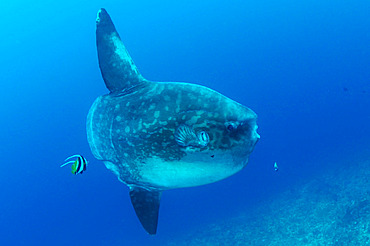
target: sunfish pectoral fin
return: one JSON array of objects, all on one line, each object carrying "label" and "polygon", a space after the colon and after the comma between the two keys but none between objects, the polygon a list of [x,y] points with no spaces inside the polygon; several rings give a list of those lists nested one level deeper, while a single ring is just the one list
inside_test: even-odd
[{"label": "sunfish pectoral fin", "polygon": [[105,9],[100,9],[98,12],[96,22],[97,27],[96,30],[96,39],[99,64],[100,69],[107,88],[112,92],[120,92],[128,88],[131,88],[139,84],[143,83],[144,79],[140,74],[137,69],[121,40],[109,15]]},{"label": "sunfish pectoral fin", "polygon": [[158,219],[159,207],[160,205],[161,191],[153,191],[138,187],[130,187],[130,194],[131,202],[135,210],[136,214],[145,230],[152,235],[156,234]]}]

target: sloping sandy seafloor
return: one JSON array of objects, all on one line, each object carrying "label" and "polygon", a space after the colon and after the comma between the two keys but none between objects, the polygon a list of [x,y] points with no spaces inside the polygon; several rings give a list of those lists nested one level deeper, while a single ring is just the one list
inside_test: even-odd
[{"label": "sloping sandy seafloor", "polygon": [[174,239],[167,245],[189,245],[193,246],[208,245],[288,245],[370,245],[370,157],[369,153],[357,159],[363,159],[357,162],[349,161],[334,166],[321,174],[275,196],[268,201],[262,203],[250,210],[232,218],[203,227],[199,227],[181,238]]}]

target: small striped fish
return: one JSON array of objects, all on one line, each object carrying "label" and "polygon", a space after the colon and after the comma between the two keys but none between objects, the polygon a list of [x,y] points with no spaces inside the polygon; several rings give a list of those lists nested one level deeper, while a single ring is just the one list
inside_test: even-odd
[{"label": "small striped fish", "polygon": [[[63,163],[60,167],[66,166],[65,165],[73,163],[72,166],[72,173],[76,175],[77,174],[81,174],[86,170],[87,164],[88,163],[86,159],[81,155],[75,155],[68,157],[68,158],[64,160],[69,162]],[[67,160],[73,159],[71,158],[76,158],[78,159],[69,161]]]}]

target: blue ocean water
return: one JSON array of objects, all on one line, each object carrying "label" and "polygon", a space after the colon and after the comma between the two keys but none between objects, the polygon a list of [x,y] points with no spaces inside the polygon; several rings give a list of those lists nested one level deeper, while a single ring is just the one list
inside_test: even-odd
[{"label": "blue ocean water", "polygon": [[[278,194],[331,170],[345,170],[359,160],[368,160],[370,141],[370,2],[365,0],[341,1],[206,1],[25,1],[1,1],[0,77],[2,88],[0,92],[0,135],[2,140],[0,174],[0,241],[2,245],[163,245],[191,234],[193,230],[238,216],[272,200]],[[166,191],[162,197],[157,236],[148,236],[137,219],[129,199],[128,190],[102,163],[93,158],[86,139],[86,115],[95,98],[108,92],[102,80],[97,61],[95,41],[95,21],[97,10],[102,7],[109,12],[121,37],[142,75],[153,81],[185,81],[207,86],[253,109],[258,115],[259,132],[261,136],[246,168],[230,178],[206,186]],[[83,175],[73,176],[70,171],[59,167],[65,158],[76,153],[83,154],[90,162],[87,170]],[[279,163],[280,170],[275,173],[273,166],[275,161]]]}]

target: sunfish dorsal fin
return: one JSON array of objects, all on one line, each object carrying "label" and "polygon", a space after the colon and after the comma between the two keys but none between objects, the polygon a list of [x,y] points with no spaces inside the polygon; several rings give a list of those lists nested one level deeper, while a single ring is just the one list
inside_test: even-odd
[{"label": "sunfish dorsal fin", "polygon": [[98,12],[96,22],[97,27],[96,30],[96,38],[98,55],[99,65],[101,72],[107,88],[112,92],[119,92],[133,87],[144,82],[145,80],[138,71],[119,36],[111,19],[106,10],[102,8]]},{"label": "sunfish dorsal fin", "polygon": [[138,187],[130,187],[130,194],[131,202],[135,210],[136,214],[145,230],[152,235],[156,234],[158,219],[159,207],[160,205],[161,191],[150,191],[146,189]]}]

